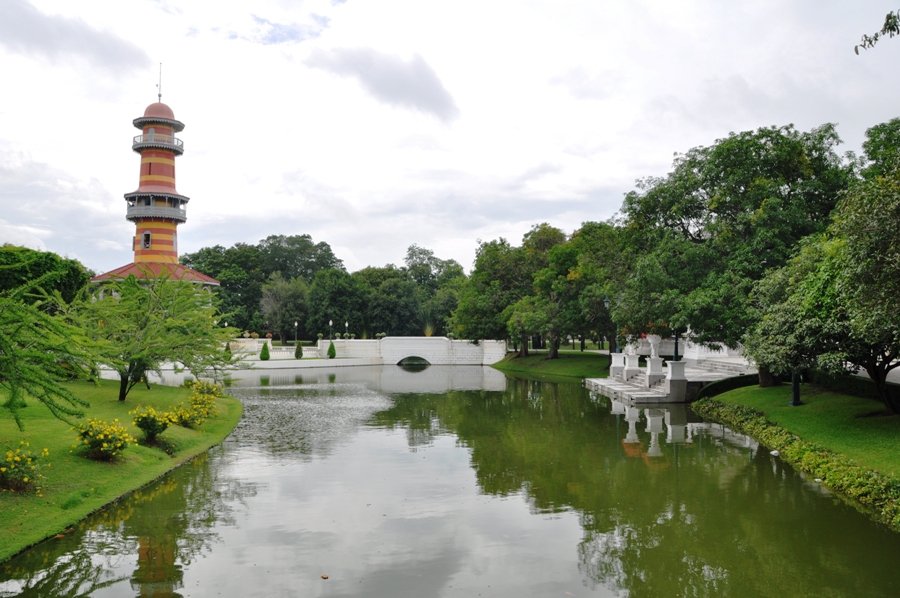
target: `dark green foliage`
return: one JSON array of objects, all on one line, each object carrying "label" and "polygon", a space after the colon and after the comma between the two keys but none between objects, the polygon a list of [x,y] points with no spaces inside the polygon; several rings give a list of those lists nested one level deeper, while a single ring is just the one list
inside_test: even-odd
[{"label": "dark green foliage", "polygon": [[268,346],[268,342],[264,342],[263,346],[261,350],[259,358],[263,361],[266,361],[270,359],[270,354]]},{"label": "dark green foliage", "polygon": [[331,332],[337,331],[343,328],[344,322],[348,322],[351,329],[357,330],[364,329],[365,299],[365,290],[355,277],[342,270],[330,269],[319,271],[310,287],[308,298],[308,307],[307,330],[329,330],[329,321],[333,322]]},{"label": "dark green foliage", "polygon": [[265,328],[265,319],[260,309],[264,286],[273,274],[279,274],[282,279],[290,281],[300,278],[309,284],[320,270],[336,268],[343,271],[343,263],[334,255],[327,242],[314,243],[309,235],[272,235],[254,245],[239,243],[227,249],[220,245],[204,248],[194,253],[181,255],[182,263],[219,280],[222,285],[217,291],[221,304],[221,311],[229,315],[229,322],[238,329],[261,330]]},{"label": "dark green foliage", "polygon": [[746,374],[715,381],[703,387],[697,394],[697,399],[710,398],[731,390],[758,384],[759,378],[758,374]]},{"label": "dark green foliage", "polygon": [[327,355],[329,359],[334,359],[336,356],[336,349],[334,344],[333,341],[330,341],[329,346],[327,351]]},{"label": "dark green foliage", "polygon": [[297,342],[295,347],[294,358],[297,359],[301,359],[303,356],[303,347],[301,343]]},{"label": "dark green foliage", "polygon": [[665,333],[690,328],[692,337],[699,342],[718,342],[737,347],[745,330],[756,321],[748,300],[750,288],[771,268],[783,266],[795,252],[797,242],[805,236],[825,230],[837,201],[852,179],[853,164],[844,164],[835,150],[840,141],[833,125],[828,124],[803,133],[788,125],[732,134],[708,147],[697,147],[676,158],[672,172],[662,178],[646,178],[639,183],[639,189],[628,194],[623,205],[625,249],[628,267],[613,310],[614,319],[632,335],[648,332]]},{"label": "dark green foliage", "polygon": [[[513,247],[504,239],[481,243],[477,251],[474,268],[467,283],[461,286],[459,293],[458,306],[452,317],[453,328],[459,337],[471,339],[503,339],[509,336],[509,323],[514,305],[534,293],[534,277],[536,272],[548,266],[550,249],[565,242],[565,233],[542,222],[524,235],[522,247]],[[544,312],[545,304],[533,302],[529,310],[534,313],[541,311],[540,317],[530,320],[536,324],[551,321]],[[517,330],[516,337],[522,332]]]},{"label": "dark green foliage", "polygon": [[[89,405],[73,394],[62,382],[77,377],[88,377],[95,369],[96,347],[86,336],[81,328],[73,322],[68,306],[57,293],[54,299],[43,292],[42,285],[51,283],[56,273],[48,272],[20,287],[0,291],[0,387],[6,390],[7,398],[2,407],[10,411],[20,429],[24,427],[18,411],[27,405],[27,399],[33,397],[45,405],[57,417],[64,420],[82,415],[81,408]],[[0,266],[0,274],[19,269],[16,263]]]},{"label": "dark green foliage", "polygon": [[804,440],[766,419],[764,414],[747,407],[728,404],[712,399],[705,399],[690,406],[701,417],[722,423],[734,430],[751,436],[769,449],[778,450],[782,459],[814,477],[822,480],[825,485],[858,501],[875,512],[879,519],[900,532],[900,480],[863,468],[851,459]]},{"label": "dark green foliage", "polygon": [[[292,333],[302,337],[306,336],[308,286],[305,280],[301,278],[290,280],[285,279],[277,272],[270,276],[269,280],[262,288],[262,298],[260,304],[261,312],[267,323],[267,329],[275,331],[282,343],[286,344]],[[295,321],[298,326],[294,326]]]},{"label": "dark green foliage", "polygon": [[0,248],[0,292],[6,292],[29,285],[29,290],[23,297],[35,298],[44,295],[52,295],[58,291],[64,303],[71,303],[77,295],[89,282],[90,274],[84,266],[75,260],[64,258],[50,252],[44,252],[7,244],[3,244]]}]

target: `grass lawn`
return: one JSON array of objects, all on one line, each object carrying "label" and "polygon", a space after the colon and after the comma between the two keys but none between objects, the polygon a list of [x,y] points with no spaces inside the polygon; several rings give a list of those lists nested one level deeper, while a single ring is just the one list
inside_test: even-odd
[{"label": "grass lawn", "polygon": [[788,406],[791,389],[790,384],[768,388],[746,387],[730,391],[714,397],[719,401],[747,406],[764,413],[769,420],[794,433],[809,442],[815,443],[855,460],[859,465],[900,479],[900,415],[883,415],[884,407],[880,402],[835,393],[807,384],[802,385],[801,396],[804,405],[797,407]]},{"label": "grass lawn", "polygon": [[560,352],[558,360],[548,360],[546,352],[536,353],[532,352],[527,358],[518,358],[514,354],[510,354],[498,363],[492,364],[495,368],[505,372],[526,374],[532,376],[559,376],[585,378],[604,378],[608,376],[609,356],[595,353],[584,353],[578,352]]},{"label": "grass lawn", "polygon": [[[45,469],[40,494],[0,492],[0,560],[4,560],[32,544],[63,531],[92,512],[124,495],[149,483],[175,467],[221,442],[235,427],[242,414],[242,404],[229,396],[215,401],[219,412],[195,430],[173,425],[159,437],[168,443],[172,456],[159,448],[137,445],[128,447],[116,462],[94,462],[69,452],[76,441],[76,434],[69,425],[55,418],[46,407],[32,398],[22,413],[25,430],[20,432],[8,411],[0,410],[0,448],[17,448],[23,440],[29,443],[32,451],[39,454],[46,447],[50,454],[44,461],[51,468]],[[117,420],[129,426],[129,432],[140,440],[144,435],[134,426],[128,412],[143,404],[165,411],[181,402],[188,402],[191,393],[189,389],[153,385],[151,391],[141,384],[133,389],[124,403],[117,400],[118,381],[101,381],[99,387],[87,382],[76,382],[69,385],[76,395],[91,402],[84,418],[97,418],[107,421]]]}]

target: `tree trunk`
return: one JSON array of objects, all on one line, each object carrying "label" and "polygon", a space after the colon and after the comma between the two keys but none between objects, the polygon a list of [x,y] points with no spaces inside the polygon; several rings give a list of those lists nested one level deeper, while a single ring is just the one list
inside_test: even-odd
[{"label": "tree trunk", "polygon": [[553,360],[559,358],[559,350],[561,339],[558,335],[551,335],[548,343],[549,347],[548,355],[548,359]]},{"label": "tree trunk", "polygon": [[519,345],[520,345],[518,352],[518,357],[523,358],[528,356],[528,335],[523,332],[520,336],[520,341]]},{"label": "tree trunk", "polygon": [[759,379],[759,386],[764,388],[769,387],[780,385],[780,380],[772,374],[768,367],[760,366],[758,371]]},{"label": "tree trunk", "polygon": [[890,413],[895,414],[899,412],[893,400],[891,389],[887,384],[886,378],[889,370],[881,367],[877,363],[864,366],[864,368],[874,383],[877,391],[885,406]]},{"label": "tree trunk", "polygon": [[121,401],[125,401],[128,393],[129,388],[128,388],[130,376],[127,372],[123,375],[120,371],[120,384],[118,400]]},{"label": "tree trunk", "polygon": [[583,352],[585,351],[585,337],[582,333],[582,335],[580,335],[580,351]]}]

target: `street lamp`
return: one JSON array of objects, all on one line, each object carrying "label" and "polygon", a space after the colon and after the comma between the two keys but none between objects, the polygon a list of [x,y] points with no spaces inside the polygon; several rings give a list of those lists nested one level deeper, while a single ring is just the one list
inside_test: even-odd
[{"label": "street lamp", "polygon": [[330,318],[329,323],[329,339],[331,340],[333,338],[332,331],[333,322]]},{"label": "street lamp", "polygon": [[294,325],[295,331],[295,344],[294,342],[295,348],[297,345],[297,337],[298,323],[295,319]]},{"label": "street lamp", "polygon": [[345,339],[348,338],[349,333],[348,330],[348,321],[345,321]]}]

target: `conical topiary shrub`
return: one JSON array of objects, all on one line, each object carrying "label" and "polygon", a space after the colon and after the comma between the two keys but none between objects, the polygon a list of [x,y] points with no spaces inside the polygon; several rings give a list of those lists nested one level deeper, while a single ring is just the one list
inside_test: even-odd
[{"label": "conical topiary shrub", "polygon": [[301,341],[296,341],[296,343],[294,355],[295,359],[301,359],[303,356],[303,348],[300,342]]},{"label": "conical topiary shrub", "polygon": [[336,350],[333,341],[329,343],[329,347],[327,353],[329,359],[332,359],[336,357]]},{"label": "conical topiary shrub", "polygon": [[260,360],[266,361],[270,359],[270,355],[268,346],[268,342],[264,342],[264,344],[260,353]]}]

